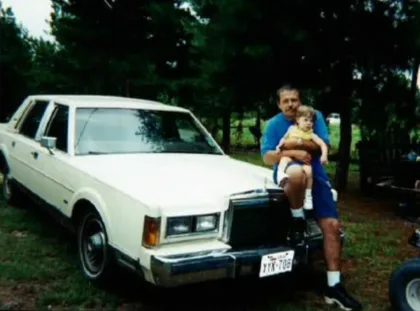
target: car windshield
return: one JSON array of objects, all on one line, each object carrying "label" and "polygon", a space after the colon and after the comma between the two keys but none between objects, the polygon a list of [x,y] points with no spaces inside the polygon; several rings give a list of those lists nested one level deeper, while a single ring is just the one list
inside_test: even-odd
[{"label": "car windshield", "polygon": [[76,108],[75,139],[75,155],[98,154],[135,153],[189,153],[212,154],[222,154],[212,139],[199,125],[190,114],[185,112],[118,108]]}]

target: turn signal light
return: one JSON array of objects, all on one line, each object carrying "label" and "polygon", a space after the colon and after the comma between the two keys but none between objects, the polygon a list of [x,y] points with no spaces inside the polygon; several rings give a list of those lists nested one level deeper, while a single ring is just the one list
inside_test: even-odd
[{"label": "turn signal light", "polygon": [[160,228],[160,218],[154,218],[147,216],[145,216],[144,224],[143,237],[143,246],[149,248],[157,246],[159,242]]}]

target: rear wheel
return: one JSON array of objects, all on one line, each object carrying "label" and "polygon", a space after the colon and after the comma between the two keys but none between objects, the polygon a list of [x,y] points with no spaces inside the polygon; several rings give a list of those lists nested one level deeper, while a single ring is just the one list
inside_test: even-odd
[{"label": "rear wheel", "polygon": [[395,310],[402,311],[420,311],[420,258],[415,258],[404,263],[392,273],[389,285],[389,296],[391,304]]},{"label": "rear wheel", "polygon": [[11,205],[16,206],[20,203],[22,198],[22,194],[14,182],[13,178],[11,176],[10,172],[6,171],[4,175],[3,174],[2,189],[2,196],[5,201],[6,201],[7,205]]},{"label": "rear wheel", "polygon": [[78,248],[79,258],[83,274],[91,281],[98,284],[106,284],[112,275],[114,263],[113,260],[113,255],[108,244],[108,238],[105,226],[99,214],[93,210],[89,210],[82,218],[78,230]]}]

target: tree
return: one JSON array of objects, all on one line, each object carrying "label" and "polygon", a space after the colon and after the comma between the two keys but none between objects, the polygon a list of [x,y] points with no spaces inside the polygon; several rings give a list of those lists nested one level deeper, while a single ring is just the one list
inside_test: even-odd
[{"label": "tree", "polygon": [[111,94],[155,99],[163,89],[174,90],[174,81],[184,74],[188,76],[188,40],[181,23],[189,17],[186,11],[179,9],[179,1],[166,0],[157,2],[149,1],[118,0],[112,2],[110,7],[102,0],[94,0],[89,2],[78,0],[53,0],[54,10],[52,17],[52,31],[59,45],[59,50],[63,52],[72,64],[69,73],[78,83],[78,92],[100,94]]},{"label": "tree", "polygon": [[29,88],[28,73],[31,67],[31,57],[30,48],[27,39],[27,35],[24,29],[16,23],[15,17],[11,8],[3,8],[1,1],[0,3],[0,31],[1,35],[0,46],[0,70],[2,77],[0,81],[0,120],[4,120],[10,115],[28,94]]}]

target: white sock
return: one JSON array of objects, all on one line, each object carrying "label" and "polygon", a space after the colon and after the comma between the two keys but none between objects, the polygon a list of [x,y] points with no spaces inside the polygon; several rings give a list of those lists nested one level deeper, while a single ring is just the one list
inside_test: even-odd
[{"label": "white sock", "polygon": [[327,271],[328,286],[332,287],[339,283],[340,283],[340,271]]},{"label": "white sock", "polygon": [[307,210],[311,210],[313,209],[312,194],[312,189],[306,189],[305,194],[304,205],[304,209]]},{"label": "white sock", "polygon": [[300,209],[291,209],[292,215],[295,218],[304,218],[304,213],[303,208],[298,208]]}]

